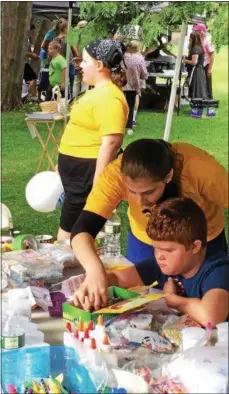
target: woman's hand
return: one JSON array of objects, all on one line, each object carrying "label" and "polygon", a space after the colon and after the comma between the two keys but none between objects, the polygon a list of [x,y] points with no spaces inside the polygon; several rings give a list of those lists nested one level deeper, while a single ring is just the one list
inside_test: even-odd
[{"label": "woman's hand", "polygon": [[74,294],[73,298],[75,306],[80,307],[88,311],[92,309],[97,310],[107,305],[107,297],[108,279],[105,271],[103,267],[99,267],[101,268],[95,270],[91,270],[91,272],[86,273],[86,277],[84,281],[79,288]]}]

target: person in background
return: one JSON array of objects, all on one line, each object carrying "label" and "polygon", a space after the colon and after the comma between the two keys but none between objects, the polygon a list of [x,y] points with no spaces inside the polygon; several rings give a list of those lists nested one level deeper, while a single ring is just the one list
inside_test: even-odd
[{"label": "person in background", "polygon": [[[77,94],[82,94],[84,91],[88,89],[88,85],[84,83],[82,79],[82,75],[80,67],[80,64],[82,60],[82,55],[80,50],[78,48],[78,56],[73,58],[71,61],[75,69],[75,75],[73,87],[73,97],[75,98],[79,95]],[[86,20],[82,20],[78,22],[77,27],[80,31],[78,42],[82,41],[81,40],[81,37],[83,33],[83,29],[87,26],[88,22]]]},{"label": "person in background", "polygon": [[[138,285],[149,285],[158,280],[158,286],[166,295],[165,299],[168,307],[176,309],[183,314],[187,314],[194,320],[204,327],[210,322],[213,328],[217,324],[228,320],[229,292],[229,257],[219,249],[216,255],[206,258],[207,234],[207,222],[203,211],[191,198],[172,198],[158,204],[152,208],[147,228],[147,232],[154,248],[155,257],[141,262],[137,267],[132,266],[120,271],[108,273],[108,280],[109,286],[117,286],[128,288]],[[81,304],[80,289],[74,293],[74,304],[88,310],[91,306],[86,296]]]},{"label": "person in background", "polygon": [[197,32],[190,34],[189,43],[189,54],[188,58],[184,58],[182,62],[188,66],[189,91],[188,97],[192,99],[198,98],[207,99],[208,95],[206,77],[204,70],[204,51],[201,40],[201,35]]},{"label": "person in background", "polygon": [[50,101],[52,98],[52,90],[54,86],[59,86],[61,91],[62,97],[64,97],[65,82],[66,74],[66,68],[67,64],[65,58],[61,55],[60,54],[60,44],[54,41],[49,44],[48,49],[48,54],[51,60],[50,62],[49,69],[49,85],[46,91],[46,101]]},{"label": "person in background", "polygon": [[24,73],[23,78],[27,84],[29,81],[29,92],[31,100],[37,101],[37,87],[36,89],[37,76],[30,64],[30,59],[40,60],[38,59],[40,59],[38,55],[32,51],[31,47],[32,41],[32,40],[36,34],[35,27],[33,23],[31,26],[30,24],[30,29],[28,32],[27,45],[26,58],[24,68]]},{"label": "person in background", "polygon": [[206,77],[208,94],[208,98],[211,99],[213,98],[212,87],[212,71],[214,60],[214,54],[215,50],[214,47],[211,42],[211,38],[209,32],[208,34],[207,27],[203,24],[198,24],[194,26],[193,30],[194,32],[198,32],[201,36],[202,45],[204,50],[204,68]]},{"label": "person in background", "polygon": [[139,42],[135,40],[131,40],[127,45],[127,49],[124,58],[124,64],[126,67],[126,76],[127,82],[125,86],[124,84],[123,90],[127,100],[129,108],[129,114],[127,124],[126,126],[127,130],[127,134],[129,135],[133,134],[133,123],[135,122],[137,110],[134,110],[136,103],[136,95],[140,98],[141,94],[141,80],[147,80],[148,75],[144,59],[139,50]]},{"label": "person in background", "polygon": [[190,197],[203,209],[207,219],[208,227],[206,257],[214,256],[219,249],[227,255],[228,251],[224,228],[224,217],[223,208],[228,208],[228,174],[224,167],[217,162],[214,157],[202,150],[188,143],[177,142],[172,144],[159,139],[140,139],[131,143],[125,148],[124,153],[106,167],[89,195],[85,206],[78,220],[72,227],[71,244],[77,259],[86,271],[86,278],[81,289],[81,297],[88,296],[90,300],[96,300],[96,306],[106,304],[107,298],[107,279],[103,265],[96,252],[94,244],[94,239],[114,210],[123,201],[127,201],[129,205],[127,210],[130,228],[128,234],[127,259],[137,266],[143,259],[152,258],[154,251],[152,247],[152,240],[148,237],[146,230],[148,219],[148,211],[157,203],[175,197]]},{"label": "person in background", "polygon": [[49,43],[53,41],[55,37],[59,35],[60,31],[62,25],[67,23],[67,19],[61,18],[60,19],[53,22],[53,26],[52,27],[45,35],[43,40],[41,44],[40,57],[40,75],[38,87],[38,97],[40,101],[41,99],[41,92],[46,92],[49,86],[49,66],[50,60],[48,56],[48,49]]},{"label": "person in background", "polygon": [[64,18],[60,18],[60,19],[53,22],[53,26],[52,29],[48,30],[48,31],[45,35],[41,45],[41,49],[45,50],[47,54],[48,50],[48,47],[50,42],[54,40],[54,38],[58,36],[63,25],[65,26],[67,24],[67,20]]},{"label": "person in background", "polygon": [[111,79],[112,71],[118,67],[123,59],[124,53],[123,45],[117,41],[106,39],[98,39],[87,45],[83,50],[81,66],[83,74],[83,79],[88,85],[92,85],[93,89],[87,91],[73,103],[69,121],[62,137],[59,149],[58,169],[63,185],[65,193],[65,198],[62,207],[59,230],[57,236],[58,240],[65,239],[69,239],[74,224],[81,213],[86,201],[88,195],[98,179],[105,166],[110,162],[115,159],[121,147],[127,119],[128,115],[128,106],[124,95],[121,89],[114,84]]},{"label": "person in background", "polygon": [[[59,42],[60,46],[61,45],[60,53],[66,60],[67,46],[67,39],[66,41],[68,30],[68,24],[67,20],[63,20],[59,25],[59,31],[58,35],[52,40]],[[69,81],[70,89],[69,93],[70,97],[68,98],[72,98],[73,94],[73,89],[75,74],[75,68],[73,63],[72,62],[73,58],[78,57],[79,57],[79,53],[78,49],[74,44],[71,48],[69,63]]]}]

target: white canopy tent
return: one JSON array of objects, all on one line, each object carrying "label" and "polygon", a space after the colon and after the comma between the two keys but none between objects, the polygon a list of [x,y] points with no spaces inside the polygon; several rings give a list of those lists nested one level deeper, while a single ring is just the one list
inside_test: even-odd
[{"label": "white canopy tent", "polygon": [[168,109],[165,128],[164,133],[163,140],[168,141],[170,136],[172,120],[174,109],[175,100],[177,88],[177,85],[179,77],[181,65],[183,50],[185,38],[186,33],[187,25],[184,21],[181,28],[180,43],[178,53],[176,60],[174,75],[171,91]]}]

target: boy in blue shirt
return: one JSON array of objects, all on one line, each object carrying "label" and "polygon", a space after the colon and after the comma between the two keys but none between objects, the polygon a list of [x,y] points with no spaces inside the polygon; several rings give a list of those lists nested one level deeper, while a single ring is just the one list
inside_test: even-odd
[{"label": "boy in blue shirt", "polygon": [[[116,285],[127,288],[139,285],[149,285],[157,280],[160,288],[167,294],[165,298],[168,307],[176,309],[183,314],[187,314],[193,319],[205,327],[210,322],[213,326],[228,319],[229,265],[229,257],[219,251],[215,257],[205,258],[207,239],[207,223],[203,210],[190,198],[174,198],[155,205],[151,212],[147,228],[147,234],[151,238],[155,253],[155,258],[146,260],[136,266],[132,266],[120,271],[108,274],[109,285]],[[87,297],[83,299],[81,290],[83,283],[74,295],[74,303],[81,306],[85,309],[90,309],[91,305],[95,305],[95,300],[90,303]]]}]

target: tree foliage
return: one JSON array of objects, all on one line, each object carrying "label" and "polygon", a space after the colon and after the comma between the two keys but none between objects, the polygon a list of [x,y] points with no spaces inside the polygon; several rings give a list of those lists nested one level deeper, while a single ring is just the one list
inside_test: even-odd
[{"label": "tree foliage", "polygon": [[69,34],[69,44],[77,43],[81,48],[94,39],[107,37],[113,32],[118,30],[125,35],[128,31],[127,26],[139,25],[141,29],[141,40],[145,46],[149,46],[158,35],[167,33],[169,29],[177,28],[184,21],[189,22],[197,15],[205,15],[207,20],[211,22],[213,41],[215,42],[217,49],[226,41],[228,25],[227,13],[228,3],[198,1],[200,2],[181,2],[177,1],[169,3],[167,7],[161,8],[160,12],[153,12],[154,7],[160,7],[161,2],[114,1],[108,2],[109,1],[95,2],[91,1],[89,2],[82,2],[79,17],[88,21],[88,25],[84,29],[73,28]]},{"label": "tree foliage", "polygon": [[228,28],[229,30],[228,21],[228,2],[224,3],[221,3],[220,6],[217,2],[215,13],[215,17],[210,18],[209,25],[210,30],[212,35],[212,40],[215,45],[217,51],[219,51],[220,47],[223,45],[228,45]]}]

